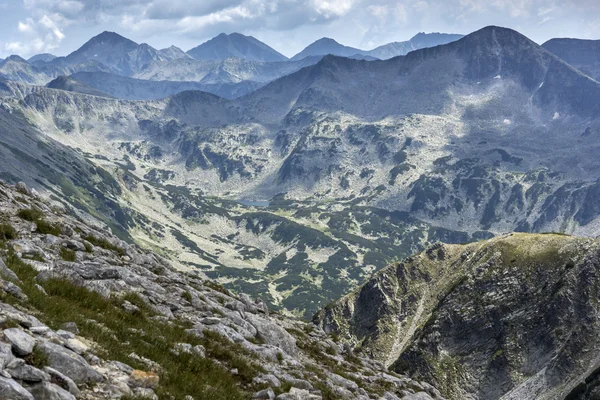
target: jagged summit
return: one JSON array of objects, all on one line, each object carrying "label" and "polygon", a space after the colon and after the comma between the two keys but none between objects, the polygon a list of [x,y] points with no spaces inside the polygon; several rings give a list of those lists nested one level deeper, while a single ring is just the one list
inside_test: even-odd
[{"label": "jagged summit", "polygon": [[5,59],[4,62],[8,62],[10,61],[20,63],[27,63],[27,60],[17,55],[11,55]]},{"label": "jagged summit", "polygon": [[105,31],[91,39],[78,49],[65,57],[53,60],[53,63],[59,65],[70,65],[87,62],[91,60],[96,61],[108,67],[113,71],[121,75],[130,76],[154,61],[166,60],[166,57],[157,50],[145,43],[139,44],[114,32]]},{"label": "jagged summit", "polygon": [[251,61],[271,62],[278,61],[286,61],[288,58],[281,54],[264,43],[251,36],[243,35],[239,33],[234,33],[228,34],[222,33],[212,39],[188,51],[187,54],[198,60],[221,61],[231,57],[239,58]]}]

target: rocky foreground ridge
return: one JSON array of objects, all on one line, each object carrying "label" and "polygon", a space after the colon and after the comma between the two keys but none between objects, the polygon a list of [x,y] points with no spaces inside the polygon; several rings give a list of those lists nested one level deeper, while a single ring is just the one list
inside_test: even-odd
[{"label": "rocky foreground ridge", "polygon": [[432,386],[386,370],[381,363],[355,356],[350,347],[337,342],[337,338],[312,324],[271,313],[260,300],[256,301],[243,294],[234,295],[222,287],[195,274],[175,271],[164,259],[121,241],[104,229],[42,198],[22,184],[13,187],[0,182],[0,398],[19,400],[42,399],[62,400],[79,399],[331,399],[442,399],[440,393]]},{"label": "rocky foreground ridge", "polygon": [[468,245],[434,245],[422,253],[385,268],[360,288],[320,312],[315,319],[325,331],[338,335],[340,340],[359,354],[367,355],[390,366],[391,370],[431,382],[449,399],[597,399],[600,394],[600,302],[600,241],[557,234],[529,234],[515,233]]}]

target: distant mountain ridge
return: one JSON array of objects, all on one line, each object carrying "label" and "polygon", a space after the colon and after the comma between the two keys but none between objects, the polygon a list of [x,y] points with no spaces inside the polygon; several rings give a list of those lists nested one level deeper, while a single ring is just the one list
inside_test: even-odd
[{"label": "distant mountain ridge", "polygon": [[281,54],[269,46],[251,36],[248,36],[237,33],[227,34],[223,33],[210,40],[188,51],[187,54],[198,60],[209,61],[222,61],[230,57],[234,57],[252,61],[269,62],[286,61],[288,58]]},{"label": "distant mountain ridge", "polygon": [[600,81],[600,40],[589,40],[565,38],[556,38],[546,42],[541,46],[597,81]]},{"label": "distant mountain ridge", "polygon": [[360,58],[356,56],[370,57],[383,60],[406,54],[411,51],[434,46],[450,43],[464,37],[464,35],[456,34],[434,33],[426,33],[420,32],[408,41],[402,42],[394,42],[383,45],[371,50],[363,50],[356,48],[345,46],[330,38],[323,38],[316,41],[291,58],[291,60],[300,60],[309,56],[319,56],[332,55],[351,58]]},{"label": "distant mountain ridge", "polygon": [[344,57],[350,57],[355,55],[364,54],[364,51],[356,48],[342,45],[332,38],[321,38],[308,46],[299,53],[292,57],[291,60],[296,61],[311,56],[324,56],[329,54]]},{"label": "distant mountain ridge", "polygon": [[45,63],[50,62],[56,58],[58,57],[54,55],[49,53],[41,53],[43,54],[38,54],[31,57],[26,61],[29,62],[29,63],[35,65],[39,63]]},{"label": "distant mountain ridge", "polygon": [[[35,85],[45,85],[59,77],[81,72],[112,74],[105,85],[113,85],[110,89],[103,88],[101,80],[93,79],[94,90],[114,96],[123,95],[125,99],[149,100],[175,94],[177,90],[204,90],[225,98],[238,98],[274,80],[316,63],[325,55],[331,53],[354,59],[371,61],[405,52],[416,46],[400,48],[395,44],[377,49],[377,57],[361,50],[341,45],[332,39],[323,39],[314,44],[303,54],[291,60],[254,38],[237,33],[221,34],[186,53],[176,46],[158,50],[145,43],[139,44],[114,32],[105,31],[95,36],[67,56],[59,57],[46,53],[36,55],[27,60],[17,56],[12,56],[0,62],[0,78]],[[74,80],[59,80],[52,84],[85,93],[91,89],[83,82],[81,87],[76,84]],[[437,40],[429,35],[419,34],[413,39],[426,35],[420,40],[431,44]],[[120,80],[126,86],[122,89],[114,85],[119,79],[115,76],[128,77],[136,80]],[[169,81],[161,85],[149,81]]]},{"label": "distant mountain ridge", "polygon": [[78,49],[72,53],[65,57],[60,57],[52,61],[53,64],[64,65],[71,65],[90,60],[95,60],[110,68],[115,72],[125,76],[129,76],[142,69],[152,61],[164,60],[169,59],[157,50],[145,43],[139,44],[116,33],[112,32],[104,32],[91,39]]},{"label": "distant mountain ridge", "polygon": [[394,42],[380,46],[367,52],[368,55],[381,59],[387,59],[402,55],[406,55],[408,52],[424,48],[447,44],[460,39],[465,36],[460,34],[432,33],[428,33],[420,32],[409,40],[402,42]]},{"label": "distant mountain ridge", "polygon": [[131,78],[105,72],[79,72],[67,77],[60,77],[49,83],[46,87],[86,94],[90,94],[103,97],[112,97],[125,100],[151,100],[162,99],[184,91],[201,91],[211,93],[227,99],[232,99],[246,94],[264,85],[258,82],[249,81],[236,84],[223,82],[207,83],[184,81],[170,81],[166,80],[154,81]]}]

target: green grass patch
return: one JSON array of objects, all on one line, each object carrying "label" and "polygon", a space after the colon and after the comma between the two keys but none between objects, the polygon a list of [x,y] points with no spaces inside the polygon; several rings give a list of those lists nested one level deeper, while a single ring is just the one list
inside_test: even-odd
[{"label": "green grass patch", "polygon": [[[37,271],[10,252],[5,262],[19,277],[23,283],[21,287],[29,299],[26,303],[8,295],[1,299],[27,308],[46,324],[55,329],[65,322],[75,322],[80,330],[80,335],[99,344],[98,355],[105,359],[121,361],[139,369],[148,370],[148,366],[128,357],[132,353],[152,360],[161,366],[159,386],[156,391],[160,398],[184,399],[188,395],[198,399],[235,400],[248,398],[253,389],[251,382],[257,374],[264,371],[262,367],[254,362],[255,356],[239,344],[234,344],[215,332],[205,332],[205,337],[201,339],[186,332],[187,325],[180,321],[163,322],[151,319],[155,314],[138,295],[132,294],[108,299],[93,291],[77,286],[68,280],[53,278],[40,283],[48,295],[35,288]],[[177,355],[171,351],[177,343],[201,344],[205,347],[208,357],[204,358],[194,354],[182,353]],[[140,313],[128,314],[121,306],[124,299],[140,307]],[[227,370],[237,368],[239,374],[234,376]],[[44,360],[36,355],[35,363],[43,364]],[[216,364],[212,359],[218,359],[224,366]]]},{"label": "green grass patch", "polygon": [[41,350],[38,346],[35,346],[32,353],[26,357],[25,356],[25,361],[29,364],[39,369],[41,369],[49,365],[48,357],[46,353]]},{"label": "green grass patch", "polygon": [[61,228],[59,225],[50,223],[43,219],[38,219],[40,220],[35,221],[36,225],[36,232],[40,233],[41,234],[48,234],[56,236],[59,236],[61,233]]},{"label": "green grass patch", "polygon": [[91,234],[84,237],[83,239],[94,245],[102,248],[108,250],[116,252],[120,256],[125,256],[125,250],[113,244],[108,240],[103,238],[99,238]]},{"label": "green grass patch", "polygon": [[16,230],[9,224],[7,223],[4,223],[0,224],[0,241],[15,240],[18,236]]},{"label": "green grass patch", "polygon": [[17,212],[17,216],[27,221],[34,222],[43,218],[44,216],[43,212],[39,210],[31,208],[27,209],[21,209]]},{"label": "green grass patch", "polygon": [[26,259],[42,262],[45,262],[46,260],[38,253],[36,253],[31,255],[25,256],[22,257]]},{"label": "green grass patch", "polygon": [[60,257],[65,261],[73,262],[76,261],[76,252],[65,247],[61,247],[60,251],[59,252]]}]

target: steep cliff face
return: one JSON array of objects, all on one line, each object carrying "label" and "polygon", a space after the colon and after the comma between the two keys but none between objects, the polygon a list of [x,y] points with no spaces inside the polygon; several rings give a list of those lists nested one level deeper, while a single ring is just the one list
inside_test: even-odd
[{"label": "steep cliff face", "polygon": [[327,332],[333,332],[362,352],[391,365],[393,370],[432,381],[447,397],[483,399],[563,398],[570,393],[585,399],[592,391],[599,357],[597,329],[600,306],[598,302],[600,255],[600,241],[553,234],[542,235],[510,234],[483,242],[467,245],[437,245],[416,256],[387,267],[355,292],[333,304],[316,316],[316,320]]}]

